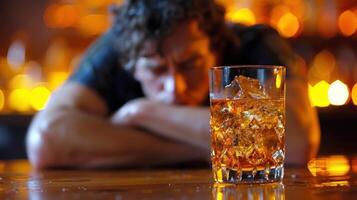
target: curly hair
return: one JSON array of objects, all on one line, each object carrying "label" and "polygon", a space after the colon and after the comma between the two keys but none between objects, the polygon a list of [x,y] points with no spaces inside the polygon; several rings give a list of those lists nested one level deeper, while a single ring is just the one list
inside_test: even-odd
[{"label": "curly hair", "polygon": [[197,20],[199,24],[199,28],[210,38],[210,48],[218,53],[224,46],[223,39],[225,37],[227,30],[224,19],[225,9],[212,0],[128,0],[122,5],[111,9],[115,17],[111,31],[115,33],[115,46],[120,54],[119,63],[126,69],[130,71],[132,70],[144,41],[151,39],[158,42],[163,38],[171,33],[176,24],[190,20]]}]

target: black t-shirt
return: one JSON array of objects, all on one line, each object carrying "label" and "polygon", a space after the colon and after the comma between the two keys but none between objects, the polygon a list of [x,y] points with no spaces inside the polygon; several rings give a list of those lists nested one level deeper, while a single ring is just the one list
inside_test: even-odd
[{"label": "black t-shirt", "polygon": [[[124,104],[130,100],[144,96],[139,82],[136,81],[131,73],[125,70],[119,63],[119,54],[114,46],[114,34],[109,31],[100,37],[88,50],[84,56],[78,68],[70,77],[68,81],[74,81],[86,86],[97,92],[105,101],[109,109],[110,113],[114,112]],[[280,65],[289,66],[288,74],[294,58],[292,51],[284,40],[273,29],[263,25],[258,25],[247,27],[235,24],[228,24],[229,28],[232,32],[235,38],[230,38],[225,41],[225,47],[221,59],[220,65]]]}]

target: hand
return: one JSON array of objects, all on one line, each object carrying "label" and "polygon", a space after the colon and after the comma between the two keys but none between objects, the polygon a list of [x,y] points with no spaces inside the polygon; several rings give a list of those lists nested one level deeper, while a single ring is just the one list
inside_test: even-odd
[{"label": "hand", "polygon": [[139,98],[141,99],[136,99],[128,102],[121,107],[117,112],[113,114],[111,118],[111,122],[114,124],[121,125],[138,126],[141,120],[142,121],[146,116],[150,116],[150,114],[158,104],[158,103],[152,101],[145,98]]}]

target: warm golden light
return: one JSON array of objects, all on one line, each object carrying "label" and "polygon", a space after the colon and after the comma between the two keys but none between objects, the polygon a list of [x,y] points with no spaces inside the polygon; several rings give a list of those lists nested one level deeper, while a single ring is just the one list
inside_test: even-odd
[{"label": "warm golden light", "polygon": [[[321,73],[331,73],[335,67],[336,63],[336,59],[335,57],[330,51],[326,50],[323,50],[317,54],[314,59],[313,64],[315,66],[316,66],[322,70],[318,71]],[[324,72],[325,71],[327,72]]]},{"label": "warm golden light", "polygon": [[350,186],[350,185],[349,181],[344,180],[340,180],[338,181],[329,181],[323,182],[320,184],[315,184],[316,187],[335,187]]},{"label": "warm golden light", "polygon": [[216,200],[224,200],[223,196],[223,192],[221,191],[217,191],[217,195]]},{"label": "warm golden light", "polygon": [[67,28],[74,25],[78,20],[79,16],[79,9],[74,5],[68,4],[62,5],[58,5],[54,4],[46,8],[43,18],[46,25],[47,26],[51,28]]},{"label": "warm golden light", "polygon": [[5,101],[5,97],[3,92],[4,91],[0,90],[0,112],[4,107]]},{"label": "warm golden light", "polygon": [[67,4],[69,5],[62,5],[57,11],[55,15],[55,19],[57,23],[58,26],[64,28],[69,27],[75,24],[77,21],[79,17],[78,10],[76,6]]},{"label": "warm golden light", "polygon": [[98,35],[104,32],[109,26],[109,19],[107,16],[99,14],[93,14],[82,17],[79,21],[79,25],[78,28],[84,33],[88,35]]},{"label": "warm golden light", "polygon": [[8,100],[9,106],[12,110],[20,112],[27,112],[31,110],[31,106],[29,101],[31,96],[30,91],[27,89],[16,89],[12,91],[11,92]]},{"label": "warm golden light", "polygon": [[329,81],[330,77],[332,73],[335,68],[336,63],[336,59],[334,55],[330,52],[326,50],[323,50],[317,54],[314,58],[312,65],[309,70],[308,75],[308,77],[310,81],[315,80],[325,80]]},{"label": "warm golden light", "polygon": [[26,62],[23,69],[23,73],[28,76],[31,80],[32,81],[37,82],[35,81],[40,81],[43,77],[42,67],[41,66],[38,62],[34,61],[29,61],[27,62]]},{"label": "warm golden light", "polygon": [[357,175],[357,156],[354,156],[352,159],[352,169],[353,173],[356,173]]},{"label": "warm golden light", "polygon": [[345,84],[339,80],[335,80],[330,86],[328,90],[328,97],[330,104],[335,105],[344,105],[347,101],[349,97],[349,90],[346,84]]},{"label": "warm golden light", "polygon": [[38,86],[31,90],[31,98],[30,100],[32,108],[37,111],[42,110],[45,108],[50,97],[51,93],[49,89],[48,89],[44,86]]},{"label": "warm golden light", "polygon": [[352,100],[354,105],[357,105],[357,83],[355,83],[352,89],[351,96]]},{"label": "warm golden light", "polygon": [[91,7],[106,7],[111,4],[115,3],[119,3],[123,0],[82,0],[81,3],[84,3],[86,6]]},{"label": "warm golden light", "polygon": [[33,82],[29,76],[24,74],[19,74],[15,76],[9,81],[9,88],[13,90],[15,89],[24,88],[30,88],[33,83]]},{"label": "warm golden light", "polygon": [[355,32],[357,28],[357,18],[353,12],[349,10],[346,10],[339,16],[338,21],[339,28],[341,33],[345,36],[349,36],[355,33]]},{"label": "warm golden light", "polygon": [[5,163],[5,168],[6,172],[15,173],[24,173],[31,172],[33,170],[31,165],[29,165],[27,160],[14,160],[10,163],[9,162]]},{"label": "warm golden light", "polygon": [[61,39],[54,39],[56,40],[52,41],[45,53],[44,58],[44,67],[43,69],[45,74],[50,73],[52,72],[50,71],[62,71],[67,69],[65,68],[69,65],[69,61],[71,56],[71,50],[67,45],[65,40]]},{"label": "warm golden light", "polygon": [[281,74],[277,74],[276,77],[276,82],[275,80],[276,88],[280,88],[281,86],[282,79]]},{"label": "warm golden light", "polygon": [[279,20],[277,24],[277,28],[280,34],[285,37],[292,37],[296,35],[300,27],[300,25],[297,17],[291,13],[289,12],[285,14],[279,19]]},{"label": "warm golden light", "polygon": [[57,26],[57,21],[56,23],[55,16],[54,18],[56,12],[59,7],[58,5],[54,4],[49,6],[45,9],[45,11],[43,17],[43,19],[47,27],[54,28],[58,27]]},{"label": "warm golden light", "polygon": [[3,173],[5,168],[5,166],[4,162],[0,162],[0,173]]},{"label": "warm golden light", "polygon": [[308,87],[308,94],[310,102],[310,103],[312,107],[315,106],[313,101],[314,101],[315,96],[314,95],[313,87],[309,82]]},{"label": "warm golden light", "polygon": [[270,24],[274,27],[276,28],[278,23],[282,16],[290,11],[290,9],[285,5],[277,5],[279,6],[275,6],[272,10],[270,16]]},{"label": "warm golden light", "polygon": [[340,176],[345,175],[349,172],[350,168],[349,161],[346,156],[330,156],[328,160],[326,168],[328,173],[329,173],[329,176]]},{"label": "warm golden light", "polygon": [[67,72],[52,72],[51,74],[50,72],[48,79],[49,87],[51,90],[55,90],[56,89],[65,82],[69,75],[69,73]]},{"label": "warm golden light", "polygon": [[285,191],[284,184],[280,183],[266,184],[243,184],[239,185],[229,184],[217,184],[217,183],[213,185],[212,192],[212,200],[221,200],[244,199],[250,199],[259,200],[263,199],[272,200],[285,200]]},{"label": "warm golden light", "polygon": [[325,107],[329,106],[328,91],[330,85],[325,81],[320,81],[316,85],[308,87],[309,93],[308,91],[309,95],[310,101],[313,106],[324,107]]},{"label": "warm golden light", "polygon": [[335,156],[322,157],[314,159],[308,162],[308,168],[310,172],[313,176],[341,176],[345,175],[349,172],[350,168],[349,161],[346,156],[334,155]]},{"label": "warm golden light", "polygon": [[226,16],[228,20],[237,23],[241,23],[247,25],[252,25],[256,23],[256,20],[253,12],[248,8],[241,8],[241,9],[231,12],[227,13],[227,16]]}]

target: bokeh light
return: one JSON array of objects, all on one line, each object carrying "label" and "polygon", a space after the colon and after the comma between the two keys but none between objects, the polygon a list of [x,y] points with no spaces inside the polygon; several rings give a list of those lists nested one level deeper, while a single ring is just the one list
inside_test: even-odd
[{"label": "bokeh light", "polygon": [[276,83],[276,88],[280,88],[281,87],[282,79],[282,75],[281,74],[277,74],[276,77],[275,85]]},{"label": "bokeh light", "polygon": [[4,94],[2,90],[0,90],[0,111],[3,110],[5,103],[5,98]]},{"label": "bokeh light", "polygon": [[352,101],[354,105],[357,105],[357,83],[355,83],[352,89],[351,95]]},{"label": "bokeh light", "polygon": [[247,25],[252,25],[256,23],[256,21],[254,13],[248,8],[242,8],[237,10],[236,10],[232,12],[228,12],[226,17],[227,19],[228,20],[237,23],[241,23]]},{"label": "bokeh light", "polygon": [[332,73],[335,68],[336,64],[336,59],[335,57],[330,51],[326,50],[322,50],[314,57],[312,65],[309,70],[308,73],[308,78],[310,81],[319,80],[317,81],[324,80],[329,81]]},{"label": "bokeh light", "polygon": [[[350,36],[357,33],[357,7],[352,7],[347,10],[340,10],[339,4],[332,3],[328,4],[319,3],[316,10],[311,10],[310,4],[305,1],[277,1],[273,3],[250,3],[231,0],[219,0],[227,9],[226,20],[247,25],[253,25],[257,23],[270,23],[284,38],[297,37],[303,30],[307,37],[332,37],[336,31],[340,31],[343,36]],[[46,94],[57,88],[68,78],[70,64],[73,70],[78,62],[73,55],[81,53],[85,43],[94,38],[89,36],[77,44],[66,37],[74,32],[67,30],[56,30],[61,32],[52,39],[52,44],[46,53],[45,62],[26,61],[26,55],[26,47],[32,44],[25,43],[22,37],[13,37],[16,39],[11,44],[7,53],[3,59],[7,66],[1,70],[4,75],[6,83],[2,88],[5,92],[0,91],[0,111],[1,107],[1,95],[7,95],[2,103],[10,104],[9,97],[16,89],[16,94],[25,94],[24,89],[31,92],[30,104],[32,109],[37,110],[42,109],[45,99],[32,100],[33,92]],[[47,27],[60,29],[71,28],[81,34],[75,37],[100,35],[107,30],[110,25],[110,18],[107,11],[109,5],[115,3],[119,4],[123,0],[83,0],[79,1],[59,1],[50,3],[45,9],[43,15],[43,20]],[[308,56],[306,61],[310,67],[308,72],[309,88],[309,97],[313,106],[324,107],[331,105],[345,105],[350,95],[353,103],[357,106],[357,82],[349,95],[348,86],[342,82],[356,79],[341,75],[341,67],[336,66],[336,62],[345,59],[336,58],[329,50],[322,50],[311,61],[312,51]],[[41,90],[35,87],[36,83],[47,81]],[[281,77],[277,76],[275,82],[277,88],[281,86]],[[64,41],[63,44],[53,42],[59,38]],[[342,79],[329,85],[336,78]],[[315,35],[320,31],[322,35]],[[72,59],[74,64],[69,63]],[[32,102],[42,102],[37,104]]]},{"label": "bokeh light", "polygon": [[347,10],[342,13],[341,14],[338,19],[338,23],[340,31],[344,36],[349,36],[355,33],[355,32],[357,28],[357,18],[353,12],[349,10]]},{"label": "bokeh light", "polygon": [[77,6],[69,4],[59,5],[53,4],[55,5],[51,5],[47,8],[46,9],[44,13],[44,21],[46,25],[47,26],[51,28],[67,28],[72,26],[76,24],[78,20],[79,16],[79,9]]},{"label": "bokeh light", "polygon": [[42,69],[43,69],[39,63],[35,61],[29,61],[25,63],[23,73],[28,76],[31,80],[36,81],[41,81],[43,77],[43,74]]},{"label": "bokeh light", "polygon": [[48,79],[49,87],[51,90],[55,90],[56,89],[65,82],[69,75],[69,73],[67,72],[53,72],[49,74]]},{"label": "bokeh light", "polygon": [[85,6],[92,7],[106,7],[111,4],[114,3],[119,3],[123,1],[124,0],[81,0],[81,4],[82,2]]},{"label": "bokeh light", "polygon": [[345,84],[339,80],[335,80],[330,86],[328,90],[328,98],[331,105],[344,105],[347,101],[349,97],[349,90],[346,84]]},{"label": "bokeh light", "polygon": [[64,70],[68,67],[70,58],[71,56],[71,50],[66,41],[64,38],[56,38],[49,46],[45,53],[44,60],[44,71],[48,70],[53,71]]},{"label": "bokeh light", "polygon": [[24,74],[17,74],[19,75],[15,75],[9,82],[8,85],[9,89],[14,90],[14,89],[25,88],[30,88],[33,83],[33,82],[29,76]]},{"label": "bokeh light", "polygon": [[308,91],[309,96],[312,106],[322,107],[326,107],[330,105],[330,103],[328,97],[328,90],[330,85],[325,81],[321,81],[316,84],[317,85],[311,86],[309,86]]},{"label": "bokeh light", "polygon": [[349,172],[351,167],[350,167],[348,158],[346,156],[338,155],[332,155],[334,156],[320,157],[312,160],[308,162],[308,168],[310,172],[313,176],[341,176],[345,175]]},{"label": "bokeh light", "polygon": [[107,30],[110,24],[109,22],[109,18],[105,15],[99,14],[89,14],[91,15],[84,16],[79,20],[78,29],[83,33],[87,35],[98,35],[102,33]]},{"label": "bokeh light", "polygon": [[357,174],[357,156],[354,156],[352,159],[352,171]]},{"label": "bokeh light", "polygon": [[12,69],[16,70],[20,67],[25,63],[25,44],[21,41],[19,40],[15,40],[10,46],[7,53],[7,60],[8,64]]},{"label": "bokeh light", "polygon": [[315,106],[313,100],[314,102],[314,97],[315,97],[313,89],[314,89],[312,85],[309,83],[308,84],[308,94],[310,102],[310,103],[312,107]]},{"label": "bokeh light", "polygon": [[270,24],[274,27],[276,28],[279,21],[283,15],[291,11],[290,10],[286,5],[277,5],[279,6],[275,6],[272,10],[270,14]]},{"label": "bokeh light", "polygon": [[59,5],[55,4],[48,6],[45,10],[44,12],[43,19],[46,26],[50,28],[57,28],[57,23],[55,18],[55,14],[57,10],[59,7]]},{"label": "bokeh light", "polygon": [[43,86],[37,86],[31,90],[31,93],[30,100],[32,108],[37,111],[42,110],[45,108],[50,97],[51,93],[49,89],[47,87]]},{"label": "bokeh light", "polygon": [[277,28],[280,34],[285,37],[292,37],[296,35],[300,27],[300,25],[297,17],[291,13],[289,12],[285,14],[279,19],[279,20],[277,24]]},{"label": "bokeh light", "polygon": [[30,99],[31,95],[29,90],[27,89],[22,88],[20,89],[16,89],[12,91],[11,92],[9,96],[8,103],[10,108],[15,111],[20,112],[27,112],[31,111]]}]

